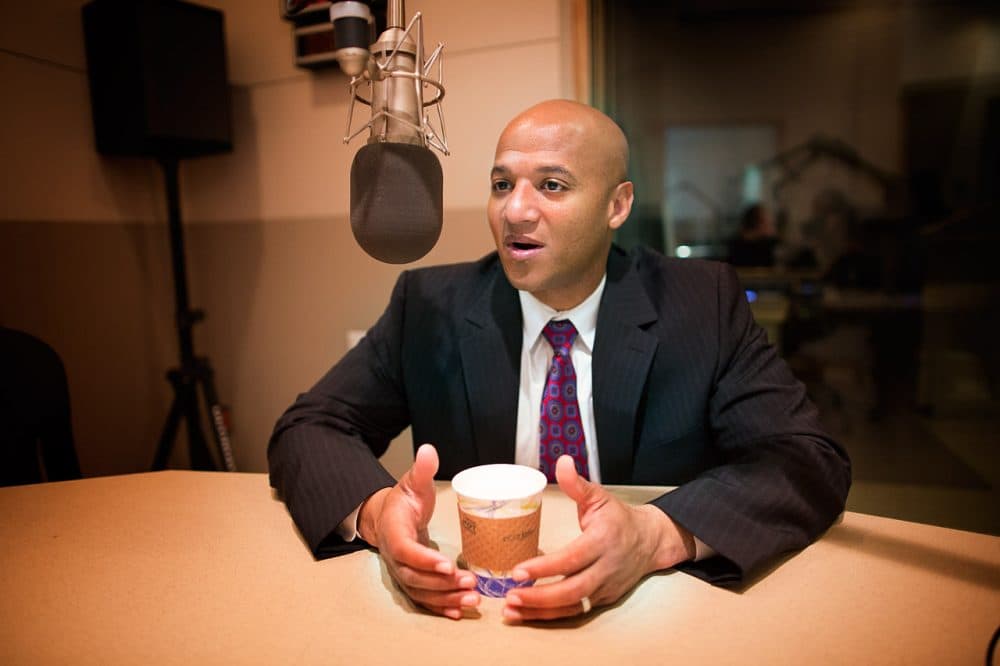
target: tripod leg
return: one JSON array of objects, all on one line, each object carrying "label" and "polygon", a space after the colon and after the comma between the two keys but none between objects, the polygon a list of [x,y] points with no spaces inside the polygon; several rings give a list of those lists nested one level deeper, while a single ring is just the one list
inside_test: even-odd
[{"label": "tripod leg", "polygon": [[201,358],[199,362],[200,369],[199,376],[202,382],[206,406],[213,433],[222,458],[225,470],[231,472],[235,472],[236,468],[232,452],[228,429],[225,422],[223,411],[218,399],[214,384],[214,373],[206,358]]},{"label": "tripod leg", "polygon": [[[174,283],[176,325],[181,362],[179,369],[171,371],[168,376],[175,390],[175,402],[172,408],[167,430],[163,435],[155,464],[165,465],[169,452],[169,444],[176,432],[177,422],[182,416],[187,423],[191,468],[199,470],[214,470],[218,468],[207,445],[202,429],[197,392],[198,383],[203,380],[202,365],[195,355],[192,334],[193,325],[203,318],[203,313],[189,308],[178,174],[179,170],[178,157],[168,154],[160,155],[160,163],[163,170],[167,197],[171,255]],[[213,424],[220,419],[211,406],[218,402],[213,396],[209,408]],[[227,467],[232,463],[230,454]]]},{"label": "tripod leg", "polygon": [[175,386],[175,396],[163,428],[157,450],[152,467],[152,471],[160,471],[166,468],[182,414],[182,406]]},{"label": "tripod leg", "polygon": [[181,399],[188,432],[191,468],[195,470],[214,471],[217,467],[210,453],[202,429],[200,413],[197,397],[197,387],[195,373],[190,373],[185,377],[185,381],[181,385]]}]

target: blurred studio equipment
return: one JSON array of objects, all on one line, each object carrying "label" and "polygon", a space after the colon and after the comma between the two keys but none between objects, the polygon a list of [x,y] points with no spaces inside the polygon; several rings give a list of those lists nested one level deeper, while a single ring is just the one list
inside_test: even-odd
[{"label": "blurred studio equipment", "polygon": [[97,149],[103,156],[154,157],[161,167],[165,181],[175,301],[175,321],[181,364],[167,373],[175,395],[163,429],[152,466],[154,470],[166,468],[181,420],[186,423],[189,441],[190,463],[193,469],[212,470],[220,468],[205,440],[197,395],[200,386],[223,469],[235,471],[225,416],[214,386],[214,373],[207,358],[195,355],[191,329],[206,315],[189,304],[178,176],[180,159],[231,151],[232,146],[223,13],[179,0],[92,0],[82,9],[92,110]]},{"label": "blurred studio equipment", "polygon": [[775,249],[780,240],[770,212],[764,203],[756,203],[746,208],[741,217],[739,233],[730,243],[729,252],[729,261],[732,265],[740,267],[773,267],[775,263]]},{"label": "blurred studio equipment", "polygon": [[[760,162],[755,166],[762,172],[773,173],[771,197],[776,207],[776,223],[778,228],[786,228],[789,223],[785,196],[790,187],[802,181],[804,175],[809,169],[822,163],[834,164],[874,185],[881,195],[882,209],[892,215],[899,215],[902,207],[903,188],[901,178],[886,171],[862,157],[854,147],[841,139],[817,134],[806,141]],[[816,195],[814,201],[823,211],[814,211],[817,217],[842,218],[837,222],[821,225],[829,228],[813,229],[814,244],[796,248],[784,248],[783,264],[788,268],[799,269],[819,268],[825,270],[843,249],[850,217],[856,213],[850,202],[838,192],[827,190]]]}]

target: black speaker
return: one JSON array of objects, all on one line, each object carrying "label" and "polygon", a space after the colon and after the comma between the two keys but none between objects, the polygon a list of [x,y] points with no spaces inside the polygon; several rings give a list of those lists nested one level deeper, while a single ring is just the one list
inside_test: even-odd
[{"label": "black speaker", "polygon": [[97,148],[101,154],[112,155],[184,158],[232,150],[229,88],[227,78],[223,12],[177,0],[93,0],[82,9],[92,109]]}]

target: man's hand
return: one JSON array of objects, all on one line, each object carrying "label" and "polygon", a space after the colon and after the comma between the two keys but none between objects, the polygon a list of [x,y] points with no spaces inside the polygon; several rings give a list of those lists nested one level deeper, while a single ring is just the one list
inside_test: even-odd
[{"label": "man's hand", "polygon": [[429,547],[427,527],[435,506],[435,493],[433,478],[438,468],[438,456],[433,446],[424,443],[417,451],[414,463],[395,486],[377,491],[361,506],[358,520],[360,537],[377,547],[391,575],[411,600],[433,612],[455,619],[462,618],[462,609],[479,605],[479,596],[475,589],[475,578],[470,572],[457,569],[451,561],[439,552]]},{"label": "man's hand", "polygon": [[593,606],[613,604],[648,573],[670,567],[695,556],[694,537],[653,505],[629,506],[613,497],[599,484],[588,482],[577,474],[571,458],[563,456],[557,461],[556,475],[559,486],[577,505],[582,534],[559,551],[528,560],[516,566],[512,575],[518,580],[537,579],[552,576],[565,576],[556,582],[517,589],[507,594],[503,616],[509,620],[543,620],[578,615],[585,611],[582,601],[586,597]]}]

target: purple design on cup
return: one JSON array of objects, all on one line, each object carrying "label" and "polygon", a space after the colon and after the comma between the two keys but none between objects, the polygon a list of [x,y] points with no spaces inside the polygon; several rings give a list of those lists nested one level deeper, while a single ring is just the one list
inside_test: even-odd
[{"label": "purple design on cup", "polygon": [[534,580],[518,582],[511,578],[488,577],[475,573],[477,590],[483,595],[488,597],[499,598],[505,597],[508,592],[516,588],[533,586]]}]

